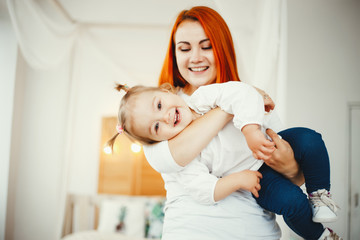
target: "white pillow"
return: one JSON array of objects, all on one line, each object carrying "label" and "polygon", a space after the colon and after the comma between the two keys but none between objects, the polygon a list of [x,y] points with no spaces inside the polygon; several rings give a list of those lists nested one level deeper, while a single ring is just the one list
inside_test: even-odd
[{"label": "white pillow", "polygon": [[[143,238],[145,234],[145,205],[143,201],[134,201],[130,199],[110,199],[102,201],[100,208],[100,213],[99,220],[98,231],[105,232],[118,232],[122,233],[127,236],[135,237],[139,238]],[[120,218],[122,207],[126,209],[125,213],[124,224],[123,228],[119,231],[117,231],[116,227],[120,222]]]}]

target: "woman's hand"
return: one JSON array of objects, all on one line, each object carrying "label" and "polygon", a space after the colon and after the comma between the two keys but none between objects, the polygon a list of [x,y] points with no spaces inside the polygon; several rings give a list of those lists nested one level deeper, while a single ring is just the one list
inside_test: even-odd
[{"label": "woman's hand", "polygon": [[271,98],[267,93],[266,95],[266,92],[258,88],[254,87],[263,97],[264,101],[264,107],[266,112],[269,112],[275,108],[275,104]]},{"label": "woman's hand", "polygon": [[273,169],[283,175],[296,185],[301,186],[305,181],[303,174],[296,160],[295,160],[293,151],[289,143],[282,139],[271,129],[267,129],[266,132],[271,138],[275,144],[275,150],[272,154],[271,158],[268,160],[264,160],[265,163]]}]

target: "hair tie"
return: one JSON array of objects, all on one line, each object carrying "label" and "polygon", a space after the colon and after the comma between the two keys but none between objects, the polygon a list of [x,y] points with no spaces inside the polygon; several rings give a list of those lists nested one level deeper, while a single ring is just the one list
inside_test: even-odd
[{"label": "hair tie", "polygon": [[127,93],[130,89],[130,87],[126,84],[124,85],[123,86],[123,90]]},{"label": "hair tie", "polygon": [[117,124],[116,127],[116,131],[120,134],[122,134],[124,131],[123,127],[119,124]]}]

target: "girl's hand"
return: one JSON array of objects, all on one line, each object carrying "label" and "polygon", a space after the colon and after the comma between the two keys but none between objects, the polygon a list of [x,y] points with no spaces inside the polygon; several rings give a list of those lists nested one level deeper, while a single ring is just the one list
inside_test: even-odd
[{"label": "girl's hand", "polygon": [[262,174],[257,171],[247,170],[238,172],[232,173],[219,179],[216,184],[214,191],[214,199],[216,202],[221,200],[225,198],[234,192],[238,190],[243,190],[250,191],[255,197],[259,196],[258,192],[261,188],[260,183],[260,179],[262,178]]},{"label": "girl's hand", "polygon": [[248,124],[250,125],[245,125],[242,129],[242,131],[246,139],[248,145],[250,149],[253,153],[253,156],[257,159],[268,160],[271,158],[271,154],[274,152],[275,148],[275,143],[267,139],[260,129],[260,126],[255,124]]},{"label": "girl's hand", "polygon": [[238,174],[238,179],[240,183],[240,189],[244,190],[249,191],[256,197],[258,198],[259,196],[258,191],[261,189],[260,180],[262,178],[262,174],[260,172],[251,170],[244,170],[235,174]]}]

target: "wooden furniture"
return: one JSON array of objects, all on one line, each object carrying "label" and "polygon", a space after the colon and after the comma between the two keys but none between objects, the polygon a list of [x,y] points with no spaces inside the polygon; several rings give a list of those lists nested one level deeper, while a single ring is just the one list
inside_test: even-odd
[{"label": "wooden furniture", "polygon": [[100,147],[100,163],[99,170],[98,193],[101,194],[115,194],[126,195],[165,196],[164,182],[163,181],[160,174],[153,169],[147,162],[142,150],[137,153],[131,152],[131,140],[124,134],[119,135],[116,140],[112,154],[106,154],[103,150],[106,143],[111,137],[115,135],[116,131],[115,127],[117,123],[117,117],[104,117],[102,121],[102,133]]}]

